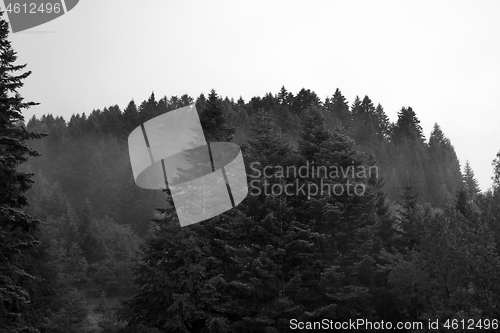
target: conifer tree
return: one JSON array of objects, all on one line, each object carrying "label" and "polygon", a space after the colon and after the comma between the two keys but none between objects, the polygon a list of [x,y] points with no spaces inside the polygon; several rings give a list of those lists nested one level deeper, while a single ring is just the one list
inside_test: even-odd
[{"label": "conifer tree", "polygon": [[494,160],[493,159],[492,164],[494,168],[494,174],[492,178],[493,182],[493,188],[496,192],[497,191],[500,189],[500,151],[499,151],[496,156]]},{"label": "conifer tree", "polygon": [[430,136],[428,146],[428,162],[425,166],[428,192],[427,193],[427,199],[436,207],[443,207],[452,200],[458,190],[462,187],[463,179],[460,170],[460,165],[453,146],[448,138],[444,134],[439,125],[436,122]]},{"label": "conifer tree", "polygon": [[124,308],[120,311],[119,316],[128,322],[128,326],[135,330],[141,326],[156,328],[171,332],[229,332],[228,323],[220,311],[222,301],[218,290],[226,283],[220,274],[222,270],[220,260],[213,255],[205,227],[199,224],[181,228],[170,196],[166,196],[171,208],[158,208],[153,219],[154,224],[154,234],[147,242],[144,247],[140,258],[140,262],[135,271],[137,287],[133,297],[126,303]]},{"label": "conifer tree", "polygon": [[299,142],[299,151],[306,161],[312,162],[315,158],[315,155],[319,152],[321,144],[329,138],[329,133],[325,126],[325,121],[323,116],[318,108],[309,108],[306,113],[301,132],[301,136]]},{"label": "conifer tree", "polygon": [[379,134],[381,136],[384,138],[389,138],[391,133],[390,131],[391,129],[391,124],[388,117],[380,103],[378,104],[375,110],[375,114],[376,114],[378,120]]},{"label": "conifer tree", "polygon": [[278,93],[277,97],[277,101],[280,106],[286,106],[288,92],[284,86],[282,86],[279,93]]},{"label": "conifer tree", "polygon": [[405,108],[404,106],[398,113],[398,119],[395,125],[392,138],[393,142],[397,145],[401,144],[406,141],[407,142],[413,142],[422,144],[424,139],[422,128],[420,125],[420,121],[411,107]]},{"label": "conifer tree", "polygon": [[332,114],[332,116],[336,118],[338,126],[343,128],[349,130],[351,123],[351,117],[348,104],[345,98],[342,94],[340,90],[337,88],[334,94],[331,99],[329,97],[325,102],[325,107],[327,111]]},{"label": "conifer tree", "polygon": [[298,114],[302,112],[311,107],[318,106],[321,104],[319,97],[313,92],[309,89],[302,88],[299,92],[294,98],[291,107],[293,111]]},{"label": "conifer tree", "polygon": [[26,130],[24,126],[15,126],[19,121],[23,121],[22,110],[37,104],[30,102],[24,102],[18,91],[23,85],[23,80],[27,78],[31,72],[17,73],[24,69],[26,65],[15,65],[17,57],[8,38],[8,23],[1,17],[4,12],[0,12],[0,190],[0,326],[4,332],[38,332],[26,320],[26,310],[30,301],[29,287],[34,277],[25,270],[23,258],[37,243],[33,234],[37,227],[38,222],[21,209],[28,204],[25,193],[32,185],[31,174],[18,171],[20,164],[26,161],[28,156],[38,156],[37,152],[27,146],[26,142],[31,139],[40,139],[42,135]]},{"label": "conifer tree", "polygon": [[212,89],[205,104],[204,108],[201,112],[200,119],[206,140],[209,142],[226,141],[231,141],[234,134],[234,129],[228,126],[226,117],[219,97],[214,89]]},{"label": "conifer tree", "polygon": [[124,108],[123,116],[125,124],[125,128],[127,135],[127,136],[124,137],[128,137],[128,135],[131,131],[135,129],[140,123],[140,116],[136,105],[134,101],[135,100],[131,100],[125,109]]},{"label": "conifer tree", "polygon": [[474,172],[468,160],[467,159],[464,167],[463,176],[465,189],[467,193],[470,200],[474,200],[477,194],[480,193],[479,183],[478,182],[475,178]]},{"label": "conifer tree", "polygon": [[148,100],[143,102],[140,106],[139,109],[140,112],[141,122],[144,122],[149,120],[153,118],[158,115],[159,115],[157,108],[158,108],[158,102],[156,101],[154,92],[152,92]]}]

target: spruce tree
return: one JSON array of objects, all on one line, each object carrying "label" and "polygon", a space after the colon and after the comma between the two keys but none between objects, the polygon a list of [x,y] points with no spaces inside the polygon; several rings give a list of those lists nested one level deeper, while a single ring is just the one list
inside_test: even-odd
[{"label": "spruce tree", "polygon": [[347,130],[351,127],[351,121],[350,116],[349,107],[345,98],[342,94],[340,90],[337,88],[332,98],[325,101],[325,105],[327,112],[331,113],[336,120],[338,126],[343,128]]},{"label": "spruce tree", "polygon": [[287,95],[288,93],[285,87],[283,85],[280,90],[280,91],[277,96],[278,104],[281,106],[285,106],[287,101]]},{"label": "spruce tree", "polygon": [[413,142],[418,142],[423,145],[424,137],[422,129],[420,125],[420,121],[411,107],[405,108],[404,106],[398,113],[398,119],[394,127],[393,135],[392,139],[395,144],[399,145],[406,141]]},{"label": "spruce tree", "polygon": [[26,161],[28,156],[38,156],[37,152],[25,145],[29,139],[41,139],[42,135],[26,130],[24,126],[16,126],[23,118],[21,111],[36,104],[32,102],[24,102],[18,91],[23,85],[23,80],[30,76],[30,71],[18,74],[27,65],[14,65],[17,57],[8,38],[8,23],[1,18],[4,12],[0,12],[0,190],[0,326],[4,332],[38,332],[26,320],[26,309],[30,301],[29,289],[34,278],[25,270],[23,258],[38,243],[33,235],[39,222],[23,211],[23,207],[28,204],[25,193],[32,185],[31,174],[18,171],[20,164]]},{"label": "spruce tree", "polygon": [[448,138],[444,134],[439,125],[436,123],[429,139],[428,148],[428,162],[425,166],[426,171],[427,189],[427,201],[431,203],[436,207],[443,207],[452,200],[455,194],[463,185],[463,179],[460,170],[460,165],[453,146]]},{"label": "spruce tree", "polygon": [[125,128],[127,133],[127,137],[128,137],[128,133],[132,132],[140,123],[140,116],[136,105],[134,101],[135,100],[131,100],[125,109],[123,113],[123,116],[125,124]]},{"label": "spruce tree", "polygon": [[492,162],[492,164],[494,168],[494,174],[492,178],[493,182],[493,189],[496,191],[500,190],[500,150],[496,155],[495,159]]},{"label": "spruce tree", "polygon": [[474,200],[477,194],[481,192],[478,181],[475,178],[474,172],[468,160],[467,159],[464,168],[463,176],[465,189],[468,195],[469,200]]},{"label": "spruce tree", "polygon": [[325,126],[325,120],[319,108],[314,107],[307,110],[303,121],[303,124],[299,141],[299,150],[305,161],[309,161],[310,164],[315,158],[320,149],[320,145],[329,138],[329,133]]},{"label": "spruce tree", "polygon": [[201,124],[203,128],[206,140],[209,142],[215,142],[220,141],[224,142],[231,141],[234,134],[234,129],[228,126],[226,116],[220,99],[215,90],[212,89],[205,104],[204,109],[202,109],[200,117]]},{"label": "spruce tree", "polygon": [[384,138],[389,138],[390,136],[391,125],[390,121],[381,104],[378,104],[375,110],[375,114],[376,114],[378,120],[379,136],[383,137]]},{"label": "spruce tree", "polygon": [[309,89],[302,88],[299,92],[294,98],[291,107],[294,113],[299,114],[307,109],[311,107],[318,106],[322,103],[319,98],[314,92]]}]

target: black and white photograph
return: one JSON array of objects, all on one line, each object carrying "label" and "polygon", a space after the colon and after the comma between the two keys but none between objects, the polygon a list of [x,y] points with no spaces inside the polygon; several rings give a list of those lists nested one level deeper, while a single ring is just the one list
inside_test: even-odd
[{"label": "black and white photograph", "polygon": [[296,332],[500,332],[500,1],[292,0],[285,1],[173,0],[0,0],[0,333],[269,333]]}]

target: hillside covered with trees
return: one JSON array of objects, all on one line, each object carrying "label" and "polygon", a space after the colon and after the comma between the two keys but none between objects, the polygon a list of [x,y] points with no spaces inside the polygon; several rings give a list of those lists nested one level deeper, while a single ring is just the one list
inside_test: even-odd
[{"label": "hillside covered with trees", "polygon": [[[348,102],[338,88],[324,101],[308,88],[293,93],[284,88],[247,101],[223,98],[214,91],[194,97],[188,95],[157,98],[154,93],[138,104],[132,100],[123,109],[117,105],[64,119],[50,114],[24,120],[21,111],[35,104],[24,102],[18,92],[29,72],[14,64],[17,58],[7,39],[8,24],[1,20],[0,163],[0,332],[143,332],[291,332],[293,322],[321,322],[324,318],[338,324],[359,318],[375,322],[427,323],[438,319],[442,326],[449,320],[474,320],[476,331],[494,331],[492,320],[500,317],[500,151],[493,160],[492,190],[481,192],[469,162],[461,167],[453,146],[437,123],[427,139],[412,107],[401,107],[394,123],[390,121],[383,107],[366,96]],[[378,174],[363,178],[354,174],[326,181],[333,183],[362,182],[366,191],[361,195],[323,193],[287,195],[250,194],[239,206],[206,221],[181,228],[169,191],[148,191],[135,186],[126,142],[130,132],[150,118],[195,103],[207,141],[232,141],[241,145],[249,181],[262,189],[265,183],[298,186],[318,183],[317,176],[291,177],[263,171],[266,165],[277,171],[278,167],[378,167]],[[405,332],[427,331],[414,327]]]}]

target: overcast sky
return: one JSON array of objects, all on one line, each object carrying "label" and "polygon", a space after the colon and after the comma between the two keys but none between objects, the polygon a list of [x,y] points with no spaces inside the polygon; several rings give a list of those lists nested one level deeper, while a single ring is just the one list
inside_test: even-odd
[{"label": "overcast sky", "polygon": [[491,162],[500,148],[500,1],[254,1],[174,1],[82,0],[74,9],[58,19],[26,31],[9,35],[21,63],[27,63],[32,73],[21,92],[26,99],[42,103],[23,114],[27,119],[49,113],[63,116],[67,121],[73,113],[88,113],[117,103],[123,110],[132,98],[139,104],[154,91],[157,97],[188,94],[194,97],[215,88],[219,95],[237,98],[241,95],[247,101],[254,96],[262,96],[267,92],[277,93],[282,85],[295,94],[303,87],[313,90],[323,99],[339,88],[351,105],[356,95],[368,95],[374,103],[381,103],[391,120],[395,121],[402,106],[411,106],[418,115],[427,139],[436,121],[454,145],[462,166],[468,158],[483,191],[491,186],[492,167]]}]

